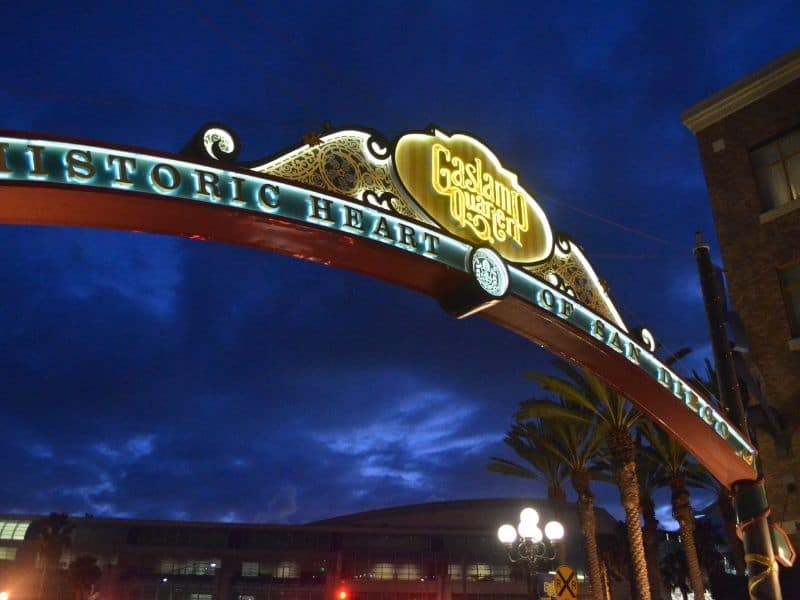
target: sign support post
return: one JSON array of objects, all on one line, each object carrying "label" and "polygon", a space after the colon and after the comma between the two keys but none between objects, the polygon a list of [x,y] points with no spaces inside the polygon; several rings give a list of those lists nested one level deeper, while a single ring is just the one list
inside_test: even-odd
[{"label": "sign support post", "polygon": [[[781,600],[782,596],[768,518],[770,512],[762,476],[755,480],[741,480],[734,483],[732,487],[737,524],[744,547],[749,596],[754,600]],[[710,246],[703,242],[698,232],[694,250],[706,312],[720,393],[720,400],[734,422],[749,441],[749,431],[724,320],[722,300],[710,256]]]}]

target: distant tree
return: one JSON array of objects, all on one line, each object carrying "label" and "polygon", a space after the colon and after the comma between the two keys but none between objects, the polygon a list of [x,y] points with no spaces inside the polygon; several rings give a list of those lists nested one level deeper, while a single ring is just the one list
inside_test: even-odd
[{"label": "distant tree", "polygon": [[566,493],[564,486],[568,473],[566,467],[559,458],[543,446],[543,441],[549,437],[549,427],[539,420],[532,420],[523,424],[514,424],[504,438],[504,443],[511,448],[524,463],[516,462],[493,456],[486,470],[502,474],[530,479],[540,479],[544,481],[547,487],[548,501],[555,507],[558,513],[566,504]]},{"label": "distant tree", "polygon": [[695,538],[695,521],[688,484],[707,480],[709,476],[703,468],[697,464],[684,447],[661,430],[648,423],[641,428],[648,440],[649,446],[643,450],[653,457],[653,461],[659,466],[662,483],[671,489],[672,513],[679,525],[682,544],[686,559],[686,564],[693,593],[695,598],[704,598],[705,588]]},{"label": "distant tree", "polygon": [[87,600],[92,587],[101,576],[101,570],[97,563],[97,557],[86,555],[81,555],[74,560],[69,566],[68,573],[71,586],[73,593],[74,600]]},{"label": "distant tree", "polygon": [[[608,478],[595,465],[604,439],[598,434],[596,429],[585,424],[548,419],[531,421],[513,425],[505,441],[519,456],[539,472],[544,465],[561,479],[567,473],[578,496],[578,513],[586,558],[589,578],[595,600],[604,600],[604,586],[597,545],[594,506],[594,497],[590,484],[593,478]],[[488,470],[510,475],[530,477],[529,467],[503,459],[493,457]]]},{"label": "distant tree", "polygon": [[38,596],[39,600],[43,600],[48,572],[58,563],[64,550],[70,546],[71,533],[73,526],[68,515],[63,513],[51,513],[48,517],[35,521],[31,525],[37,544],[37,557],[41,570],[39,592]]},{"label": "distant tree", "polygon": [[676,545],[674,545],[662,555],[660,563],[660,572],[664,586],[670,594],[675,588],[680,591],[684,600],[688,600],[688,596],[691,590],[685,553]]},{"label": "distant tree", "polygon": [[[731,550],[732,561],[738,575],[744,575],[746,567],[743,545],[738,535],[732,492],[712,478],[710,476],[703,486],[717,493],[717,504],[725,524],[725,530],[728,544]],[[716,371],[710,360],[705,359],[705,371],[702,375],[694,371],[690,382],[700,389],[705,391],[718,406],[719,388]]]},{"label": "distant tree", "polygon": [[[664,596],[663,588],[658,561],[659,543],[659,525],[655,513],[655,503],[653,495],[660,486],[661,482],[661,465],[653,459],[651,454],[640,451],[636,459],[639,487],[640,509],[643,525],[642,531],[644,547],[648,566],[648,575],[652,600],[661,600]],[[639,443],[640,449],[643,444]]]},{"label": "distant tree", "polygon": [[609,452],[615,481],[619,489],[626,520],[627,537],[630,548],[637,600],[651,600],[645,555],[640,524],[639,488],[635,462],[637,451],[635,439],[632,432],[643,417],[625,398],[594,376],[573,366],[565,361],[559,359],[555,364],[564,374],[564,378],[542,373],[534,373],[529,376],[542,385],[544,389],[567,401],[567,406],[536,399],[523,402],[517,414],[517,421],[524,421],[535,418],[558,419],[589,424],[597,429],[604,438]]}]

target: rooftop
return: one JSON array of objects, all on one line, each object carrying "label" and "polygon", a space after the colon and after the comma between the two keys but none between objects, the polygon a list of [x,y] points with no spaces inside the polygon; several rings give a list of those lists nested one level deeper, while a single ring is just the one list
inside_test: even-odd
[{"label": "rooftop", "polygon": [[777,59],[682,112],[681,117],[683,124],[695,134],[800,77],[800,47],[785,54]]}]

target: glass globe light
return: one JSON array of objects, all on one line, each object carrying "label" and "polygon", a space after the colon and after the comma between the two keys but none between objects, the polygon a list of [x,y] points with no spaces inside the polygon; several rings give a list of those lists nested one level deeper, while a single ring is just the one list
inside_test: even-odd
[{"label": "glass globe light", "polygon": [[532,535],[530,536],[533,542],[536,543],[541,542],[543,538],[543,533],[541,529],[536,526],[533,526]]},{"label": "glass globe light", "polygon": [[534,533],[538,528],[535,524],[529,521],[521,521],[517,528],[519,535],[523,538],[530,539],[534,537],[535,533]]},{"label": "glass globe light", "polygon": [[556,521],[549,521],[545,526],[544,532],[548,539],[555,541],[562,539],[564,535],[564,527],[560,522]]},{"label": "glass globe light", "polygon": [[520,522],[529,522],[534,526],[538,524],[539,520],[539,513],[534,509],[529,507],[522,510],[520,514]]},{"label": "glass globe light", "polygon": [[517,537],[517,533],[515,529],[512,525],[508,524],[503,524],[498,530],[497,535],[500,542],[504,544],[510,545],[515,541]]}]

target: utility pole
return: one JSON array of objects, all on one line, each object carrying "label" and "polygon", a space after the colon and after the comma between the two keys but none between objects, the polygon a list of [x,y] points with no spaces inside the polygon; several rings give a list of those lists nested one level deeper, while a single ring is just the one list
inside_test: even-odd
[{"label": "utility pole", "polygon": [[[744,547],[749,596],[753,600],[782,600],[777,563],[775,559],[768,516],[770,511],[762,477],[759,472],[757,479],[736,481],[732,487],[737,524],[741,534]],[[703,242],[698,231],[693,252],[696,259],[708,323],[722,406],[749,442],[749,429],[725,324],[722,291],[717,284],[708,244]]]}]

